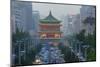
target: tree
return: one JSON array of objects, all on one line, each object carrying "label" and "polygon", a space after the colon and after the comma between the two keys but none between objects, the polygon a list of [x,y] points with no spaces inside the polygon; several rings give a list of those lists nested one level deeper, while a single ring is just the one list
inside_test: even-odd
[{"label": "tree", "polygon": [[83,22],[84,24],[88,24],[93,25],[94,24],[95,26],[96,18],[91,17],[87,17]]},{"label": "tree", "polygon": [[75,56],[75,55],[73,52],[72,53],[70,48],[65,46],[66,45],[60,44],[59,46],[59,50],[60,49],[62,54],[64,54],[64,59],[66,63],[73,62],[79,62],[79,60],[77,56]]},{"label": "tree", "polygon": [[76,34],[76,39],[78,39],[80,41],[84,41],[85,39],[85,29],[81,30],[79,34]]}]

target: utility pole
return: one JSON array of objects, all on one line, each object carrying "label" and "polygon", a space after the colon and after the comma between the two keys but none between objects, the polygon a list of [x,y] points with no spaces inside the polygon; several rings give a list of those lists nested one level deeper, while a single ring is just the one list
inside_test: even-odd
[{"label": "utility pole", "polygon": [[17,41],[18,45],[18,49],[19,47],[18,51],[19,55],[19,59],[18,60],[20,66],[21,63],[21,58],[20,51],[21,47],[20,49],[21,41]]},{"label": "utility pole", "polygon": [[26,60],[26,49],[25,38],[24,41],[24,60]]}]

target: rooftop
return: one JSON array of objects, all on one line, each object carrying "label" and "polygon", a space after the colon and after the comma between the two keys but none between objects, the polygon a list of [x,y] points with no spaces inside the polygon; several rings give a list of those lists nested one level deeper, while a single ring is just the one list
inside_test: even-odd
[{"label": "rooftop", "polygon": [[62,21],[60,21],[53,16],[51,12],[51,10],[49,14],[46,18],[40,20],[41,23],[60,23]]}]

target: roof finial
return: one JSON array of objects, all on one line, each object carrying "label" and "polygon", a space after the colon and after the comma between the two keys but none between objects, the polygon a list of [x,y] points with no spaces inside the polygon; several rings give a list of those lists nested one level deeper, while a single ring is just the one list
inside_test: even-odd
[{"label": "roof finial", "polygon": [[49,15],[52,15],[51,10],[50,11]]}]

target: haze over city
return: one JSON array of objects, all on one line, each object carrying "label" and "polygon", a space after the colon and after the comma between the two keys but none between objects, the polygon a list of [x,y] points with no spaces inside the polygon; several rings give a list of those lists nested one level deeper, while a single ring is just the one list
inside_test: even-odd
[{"label": "haze over city", "polygon": [[80,12],[81,5],[73,5],[67,4],[69,5],[59,4],[53,4],[49,3],[51,4],[43,3],[32,3],[33,11],[35,11],[33,10],[39,11],[40,15],[40,18],[42,18],[46,17],[49,13],[51,11],[53,15],[54,16],[59,19],[61,19],[62,16],[65,16],[69,14],[69,15],[73,15],[81,13]]},{"label": "haze over city", "polygon": [[67,5],[63,4],[47,3],[42,3],[36,2],[38,3],[33,2],[13,1],[11,1],[11,25],[12,45],[12,54],[11,56],[12,62],[11,62],[13,66],[29,65],[47,64],[56,64],[77,62],[90,61],[95,61],[96,59],[96,32],[95,34],[96,28],[95,30],[96,26],[95,6],[76,5],[66,4]]}]

